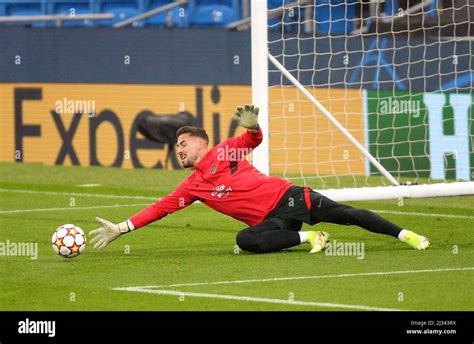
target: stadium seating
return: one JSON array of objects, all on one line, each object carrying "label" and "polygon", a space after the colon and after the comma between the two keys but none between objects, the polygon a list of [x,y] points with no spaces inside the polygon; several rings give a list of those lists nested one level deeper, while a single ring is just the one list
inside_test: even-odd
[{"label": "stadium seating", "polygon": [[[137,15],[143,11],[142,4],[144,2],[137,0],[97,0],[95,5],[96,13],[112,13],[115,15],[115,19],[111,20],[107,20],[99,21],[98,24],[102,26],[110,26],[116,23],[127,19]],[[142,24],[136,24],[139,25],[144,25]]]},{"label": "stadium seating", "polygon": [[[189,11],[188,6],[184,6],[175,8],[170,11],[158,14],[147,19],[146,24],[149,25],[159,26],[174,27],[188,27]],[[147,11],[175,2],[173,0],[146,0],[144,7],[146,12]]]},{"label": "stadium seating", "polygon": [[[318,33],[324,35],[328,34],[333,35],[343,34],[352,31],[354,27],[354,19],[356,12],[357,0],[315,0],[315,14],[318,25],[316,29]],[[275,18],[269,20],[269,30],[280,30],[283,22],[285,31],[290,32],[298,31],[298,24],[303,19],[298,17],[304,14],[297,11],[291,12],[287,10],[283,18]],[[268,8],[271,9],[277,8],[289,3],[291,1],[275,0],[268,0]],[[390,6],[395,6],[398,0],[391,0]],[[392,7],[388,8],[392,11]],[[304,9],[307,11],[310,9]]]},{"label": "stadium seating", "polygon": [[45,2],[41,1],[27,0],[17,0],[13,1],[4,1],[5,9],[5,15],[14,16],[40,15],[45,14]]},{"label": "stadium seating", "polygon": [[[89,21],[64,21],[63,26],[109,26],[139,14],[174,2],[176,0],[0,0],[0,16],[14,16],[49,14],[62,14],[113,13],[117,17],[113,20]],[[161,13],[142,21],[137,22],[134,26],[143,26],[147,25],[169,27],[224,27],[228,24],[242,18],[242,0],[190,0],[188,4],[177,7],[167,12]],[[318,22],[317,32],[324,34],[343,34],[352,30],[358,0],[315,0],[316,10],[316,18]],[[269,30],[280,30],[283,24],[285,31],[298,31],[301,14],[297,11],[291,12],[287,10],[283,18],[278,17],[269,20]],[[269,9],[277,8],[290,2],[281,0],[268,0]],[[399,0],[389,0],[385,6],[385,10],[392,13]],[[54,23],[43,23],[39,22],[28,24],[32,26],[53,26]],[[8,25],[28,25],[22,23]]]},{"label": "stadium seating", "polygon": [[231,7],[220,5],[212,5],[206,6],[197,6],[192,13],[190,19],[190,26],[212,27],[216,27],[223,26],[236,20],[237,20]]},{"label": "stadium seating", "polygon": [[[47,6],[47,14],[57,14],[68,15],[72,16],[77,15],[91,13],[92,11],[92,5],[91,1],[85,0],[81,1],[75,0],[49,0]],[[91,26],[93,22],[85,20],[86,21],[64,21],[62,25],[65,26]]]},{"label": "stadium seating", "polygon": [[[290,13],[287,9],[283,18],[279,17],[273,18],[268,20],[269,26],[269,30],[276,31],[280,31],[282,30],[281,26],[284,25],[285,32],[294,32],[298,30],[299,14],[297,10]],[[269,9],[274,9],[284,6],[284,0],[268,0],[267,4]],[[285,4],[289,4],[289,1],[286,1]]]},{"label": "stadium seating", "polygon": [[400,0],[389,0],[385,2],[384,10],[382,11],[386,14],[384,15],[393,16],[397,14],[397,10],[400,8],[399,1]]},{"label": "stadium seating", "polygon": [[[9,0],[7,1],[2,1],[0,4],[0,14],[7,16],[27,16],[42,15],[46,14],[46,1],[30,0]],[[13,25],[18,26],[16,25],[24,26],[26,25],[36,27],[44,27],[46,23],[40,22],[35,22],[28,24],[23,22],[21,23],[12,23],[6,24],[10,26]]]},{"label": "stadium seating", "polygon": [[241,18],[240,2],[236,0],[194,0],[190,6],[190,26],[213,27],[222,27]]},{"label": "stadium seating", "polygon": [[333,35],[337,35],[352,31],[354,27],[354,21],[357,2],[356,0],[316,0],[316,19],[318,23],[317,30],[318,33]]}]

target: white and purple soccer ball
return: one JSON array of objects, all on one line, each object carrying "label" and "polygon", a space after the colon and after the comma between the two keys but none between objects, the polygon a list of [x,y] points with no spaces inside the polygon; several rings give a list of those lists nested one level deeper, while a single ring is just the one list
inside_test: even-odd
[{"label": "white and purple soccer ball", "polygon": [[71,224],[66,224],[57,228],[52,235],[51,242],[53,250],[59,255],[66,258],[71,258],[77,256],[84,251],[87,242],[86,237],[83,230],[79,227],[75,225]]}]

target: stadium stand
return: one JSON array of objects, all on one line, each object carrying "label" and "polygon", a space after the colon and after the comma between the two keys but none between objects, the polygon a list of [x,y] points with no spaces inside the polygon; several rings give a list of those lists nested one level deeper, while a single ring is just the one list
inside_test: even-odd
[{"label": "stadium stand", "polygon": [[[173,28],[199,27],[216,28],[230,27],[248,17],[250,0],[72,0],[0,0],[0,24],[6,26],[28,26],[35,27],[68,26],[81,26],[122,27],[130,25],[136,27],[151,26]],[[471,22],[471,11],[464,10],[466,0],[450,0],[453,4],[444,6],[453,10],[445,10],[441,20],[438,14],[438,8],[443,8],[443,0],[432,0],[422,13],[405,16],[398,16],[400,9],[407,9],[408,3],[404,0],[386,0],[379,9],[381,15],[377,20],[373,20],[375,14],[370,11],[372,1],[352,0],[301,0],[305,5],[293,10],[295,1],[287,0],[268,0],[269,16],[269,30],[274,31],[299,32],[303,23],[316,22],[316,27],[308,29],[307,24],[304,30],[310,32],[314,30],[320,35],[345,35],[361,28],[359,23],[364,23],[366,30],[373,31],[376,27],[379,32],[403,31],[409,27],[413,29],[432,27],[438,29],[433,31],[434,35],[443,27],[442,35],[449,35],[456,31],[458,35],[470,35],[470,29],[465,24]],[[39,16],[59,16],[69,16],[64,20],[54,20],[54,18],[16,21],[1,19],[8,18]],[[277,10],[284,5],[286,10],[270,17],[271,10]],[[87,15],[91,17],[73,20],[69,17]],[[415,0],[409,3],[415,8],[422,0]],[[164,6],[171,6],[160,13],[156,10]],[[386,17],[398,18],[392,22],[386,19]],[[123,24],[125,20],[133,18],[129,23]],[[145,18],[134,19],[140,14]],[[241,26],[245,29],[249,28],[248,21],[246,26]],[[470,9],[472,0],[468,0]],[[146,15],[150,11],[155,11],[150,15]]]},{"label": "stadium stand", "polygon": [[[159,26],[174,27],[185,27],[189,26],[188,21],[189,16],[187,11],[183,8],[175,8],[173,10],[155,15],[147,19],[146,24],[149,25]],[[166,5],[175,2],[172,0],[145,0],[145,4],[144,4],[146,11],[152,10]]]},{"label": "stadium stand", "polygon": [[[94,12],[92,6],[91,2],[87,0],[80,1],[76,0],[51,0],[46,3],[46,13],[49,14],[75,15],[86,14]],[[92,22],[88,20],[82,21],[74,21],[64,22],[63,26],[88,26],[92,25]]]},{"label": "stadium stand", "polygon": [[[0,16],[26,16],[49,15],[71,15],[97,13],[113,13],[116,19],[100,21],[96,24],[87,20],[65,22],[63,26],[112,26],[117,23],[140,14],[174,2],[173,0],[0,0]],[[242,15],[240,0],[191,0],[189,3],[169,11],[152,16],[146,20],[134,23],[133,26],[142,26],[149,25],[169,27],[222,27],[231,22],[241,19]],[[20,22],[14,25],[37,26],[46,26],[50,25],[43,22],[30,23]]]},{"label": "stadium stand", "polygon": [[335,34],[342,34],[350,32],[354,29],[354,23],[356,12],[356,8],[357,2],[354,0],[318,0],[316,6],[316,20],[318,24],[317,31],[322,33]]},{"label": "stadium stand", "polygon": [[[42,15],[46,14],[46,1],[24,0],[10,0],[6,1],[0,1],[0,15],[5,16],[31,16]],[[42,22],[30,23],[29,26],[40,27],[44,27],[46,23]],[[21,25],[25,25],[25,23],[9,23],[6,25],[12,26]]]},{"label": "stadium stand", "polygon": [[239,2],[235,0],[220,1],[212,0],[195,0],[192,5],[191,3],[190,26],[213,27],[217,27],[224,26],[236,20],[240,19],[240,9]]},{"label": "stadium stand", "polygon": [[[108,20],[99,22],[99,25],[104,26],[110,26],[116,23],[135,16],[142,12],[144,10],[143,5],[143,1],[137,0],[97,0],[93,5],[96,13],[112,13],[116,16],[114,20]],[[138,26],[138,23],[133,26]]]},{"label": "stadium stand", "polygon": [[3,15],[11,16],[30,15],[39,15],[46,14],[46,1],[24,0],[10,0],[8,1],[2,1],[0,6],[2,10],[0,12]]},{"label": "stadium stand", "polygon": [[[173,3],[173,0],[0,0],[0,16],[68,15],[72,16],[80,14],[105,13],[115,14],[115,19],[92,21],[88,20],[66,21],[61,25],[66,26],[110,26],[151,10]],[[144,20],[133,22],[132,26],[139,27],[147,26],[176,27],[224,27],[228,24],[242,19],[243,7],[243,1],[237,0],[190,0],[188,3],[165,12],[154,15]],[[353,30],[353,22],[356,11],[357,0],[353,0],[354,6],[344,4],[339,0],[317,0],[314,7],[319,24],[318,31],[327,34],[339,34]],[[281,29],[283,24],[285,31],[298,31],[299,16],[304,15],[296,11],[292,12],[286,11],[282,22],[281,18],[272,18],[269,23],[269,28],[276,31]],[[30,23],[20,22],[6,25],[22,25],[40,27],[53,26],[55,22],[34,22]],[[269,0],[268,5],[269,9],[275,9],[290,3],[289,1],[277,0]]]}]

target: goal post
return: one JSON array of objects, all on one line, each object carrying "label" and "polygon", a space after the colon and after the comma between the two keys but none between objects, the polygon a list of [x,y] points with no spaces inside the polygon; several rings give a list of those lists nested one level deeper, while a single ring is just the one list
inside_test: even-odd
[{"label": "goal post", "polygon": [[259,107],[259,125],[264,134],[262,142],[252,153],[252,160],[253,164],[258,170],[267,175],[270,173],[269,152],[269,117],[268,106],[269,102],[268,93],[268,47],[267,0],[253,0],[251,3],[251,55],[252,61],[251,65],[252,71],[252,103]]},{"label": "goal post", "polygon": [[[338,201],[411,198],[474,194],[474,112],[472,88],[474,84],[474,50],[467,39],[463,44],[460,30],[454,30],[451,37],[441,37],[445,26],[441,25],[437,35],[433,33],[436,13],[431,4],[421,3],[406,9],[393,8],[399,1],[393,0],[383,8],[356,8],[355,0],[283,1],[283,14],[276,19],[266,15],[277,11],[267,6],[276,1],[251,0],[252,77],[252,102],[260,108],[259,123],[264,133],[264,143],[253,153],[253,163],[262,173],[277,175],[299,184],[305,184]],[[402,23],[417,19],[427,26],[415,27]]]}]

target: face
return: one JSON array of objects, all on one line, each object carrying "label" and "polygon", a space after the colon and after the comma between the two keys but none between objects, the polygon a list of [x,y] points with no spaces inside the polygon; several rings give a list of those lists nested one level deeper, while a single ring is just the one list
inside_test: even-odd
[{"label": "face", "polygon": [[198,137],[194,136],[190,136],[189,132],[180,135],[177,140],[177,153],[181,161],[183,168],[191,168],[195,166],[200,160],[200,153],[205,145],[205,141]]}]

